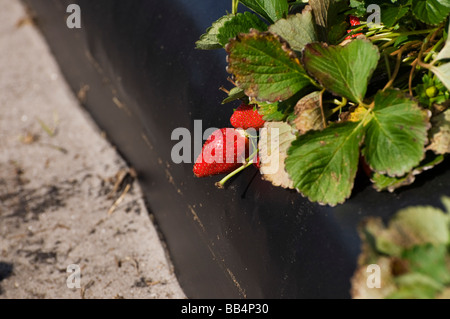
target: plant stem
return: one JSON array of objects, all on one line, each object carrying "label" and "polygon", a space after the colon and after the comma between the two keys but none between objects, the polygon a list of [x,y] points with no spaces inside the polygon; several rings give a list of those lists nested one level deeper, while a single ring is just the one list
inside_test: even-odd
[{"label": "plant stem", "polygon": [[234,176],[242,171],[253,164],[254,163],[252,159],[251,161],[240,167],[226,176],[220,181],[215,184],[217,188],[223,189],[226,182]]},{"label": "plant stem", "polygon": [[336,108],[332,109],[332,114],[333,114],[340,110],[347,105],[348,101],[345,97],[343,97],[341,102],[340,102]]},{"label": "plant stem", "polygon": [[238,10],[239,0],[232,0],[232,14],[235,15],[236,15]]},{"label": "plant stem", "polygon": [[414,35],[427,34],[433,32],[434,32],[439,29],[437,28],[433,28],[435,29],[419,30],[399,33],[389,32],[375,35],[369,38],[372,42],[373,41],[386,38],[387,39],[393,38],[394,37]]},{"label": "plant stem", "polygon": [[319,101],[321,112],[323,124],[324,128],[327,128],[327,123],[324,111],[323,104],[323,95],[325,91],[325,89],[322,89],[322,91],[320,93]]},{"label": "plant stem", "polygon": [[433,53],[435,53],[438,47],[444,42],[444,38],[441,38],[433,47],[424,59],[424,62],[428,62],[431,57],[432,57]]}]

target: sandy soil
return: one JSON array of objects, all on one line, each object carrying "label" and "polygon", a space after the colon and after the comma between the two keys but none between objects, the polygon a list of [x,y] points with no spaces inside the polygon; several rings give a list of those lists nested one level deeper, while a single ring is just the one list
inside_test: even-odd
[{"label": "sandy soil", "polygon": [[[139,185],[135,182],[133,172],[119,156],[81,107],[65,82],[43,38],[28,18],[19,0],[0,0],[0,293],[0,298],[184,298],[158,234],[145,207]],[[80,287],[69,288],[67,267],[73,264],[77,265],[81,273]],[[71,278],[70,283],[77,283]]]}]

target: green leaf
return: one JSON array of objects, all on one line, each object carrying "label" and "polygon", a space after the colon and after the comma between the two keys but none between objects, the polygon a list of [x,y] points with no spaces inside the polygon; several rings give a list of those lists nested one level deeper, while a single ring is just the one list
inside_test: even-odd
[{"label": "green leaf", "polygon": [[424,145],[427,140],[427,134],[428,118],[415,102],[406,97],[400,91],[390,90],[385,92],[379,92],[375,97],[375,104],[372,114],[372,118],[366,128],[366,132],[365,147],[361,150],[364,157],[371,169],[378,173],[401,177],[419,164],[424,157]]},{"label": "green leaf", "polygon": [[450,197],[444,196],[441,199],[441,201],[443,205],[446,210],[446,212],[450,214]]},{"label": "green leaf", "polygon": [[410,185],[415,181],[415,176],[412,174],[407,174],[401,177],[392,177],[384,174],[374,173],[371,180],[374,184],[374,188],[378,191],[382,191],[387,190],[390,192],[394,192],[394,190],[403,186]]},{"label": "green leaf", "polygon": [[402,258],[408,261],[411,272],[416,272],[427,276],[442,284],[450,284],[450,271],[447,267],[446,262],[447,248],[445,244],[435,245],[427,244],[425,245],[415,246],[404,251]]},{"label": "green leaf", "polygon": [[357,122],[346,122],[348,123],[335,124],[322,131],[312,131],[300,136],[293,142],[291,147],[288,152],[288,156],[286,160],[286,169],[294,183],[295,187],[312,201],[334,206],[345,201],[351,194],[355,176],[357,171],[359,156],[359,147],[363,137],[363,133],[362,124]]},{"label": "green leaf", "polygon": [[273,103],[261,102],[257,102],[259,107],[259,112],[263,117],[264,121],[288,121],[294,117],[294,108],[298,101],[298,100],[305,94],[301,91],[288,99],[283,101],[278,101]]},{"label": "green leaf", "polygon": [[434,153],[430,152],[426,157],[420,164],[419,166],[414,168],[411,172],[401,177],[393,177],[377,173],[374,173],[370,180],[374,183],[374,188],[378,191],[388,190],[389,192],[393,192],[394,190],[403,186],[411,185],[415,180],[417,175],[418,175],[425,171],[430,169],[439,164],[444,160],[444,156],[440,155],[435,155]]},{"label": "green leaf", "polygon": [[394,26],[398,20],[399,20],[409,12],[409,7],[399,5],[401,6],[383,6],[382,11],[381,19],[383,24],[388,28]]},{"label": "green leaf", "polygon": [[392,299],[433,299],[439,291],[443,289],[443,285],[437,282],[431,278],[425,275],[418,273],[410,273],[397,277],[395,281],[399,288],[393,293],[385,298]]},{"label": "green leaf", "polygon": [[326,44],[318,43],[308,44],[305,48],[303,56],[304,65],[307,71],[312,75],[326,88],[333,93],[346,98],[354,102],[361,103],[366,93],[368,82],[374,71],[377,66],[380,55],[377,47],[368,41],[357,39],[344,46],[327,46]]},{"label": "green leaf", "polygon": [[346,1],[334,0],[310,0],[309,3],[312,8],[316,23],[318,31],[319,39],[324,42],[329,42],[329,35],[330,31],[334,26],[343,22],[345,16],[342,11],[348,11],[348,6]]},{"label": "green leaf", "polygon": [[428,206],[415,206],[400,210],[391,221],[388,230],[397,243],[399,245],[405,248],[409,248],[415,246],[429,243],[434,244],[449,244],[449,216],[439,209]]},{"label": "green leaf", "polygon": [[239,33],[248,33],[252,28],[261,31],[266,31],[268,26],[255,15],[249,12],[244,13],[239,13],[231,19],[225,22],[223,26],[219,30],[217,37],[218,40],[221,45],[224,46],[228,43],[231,38],[235,38]]},{"label": "green leaf", "polygon": [[414,0],[411,7],[414,15],[420,20],[428,24],[436,25],[444,21],[446,17],[450,14],[450,0]]},{"label": "green leaf", "polygon": [[202,35],[196,43],[196,49],[209,50],[215,49],[219,49],[223,47],[220,43],[218,38],[219,30],[226,22],[231,20],[235,15],[230,14],[225,16],[224,16],[219,19],[213,23],[211,27],[207,29],[206,33]]},{"label": "green leaf", "polygon": [[239,2],[243,4],[266,19],[271,23],[273,23],[287,15],[289,9],[288,0],[240,0]]},{"label": "green leaf", "polygon": [[292,15],[285,19],[280,19],[274,24],[270,26],[269,31],[276,34],[280,36],[290,44],[291,48],[297,51],[303,50],[304,46],[309,43],[316,42],[317,40],[317,36],[315,30],[313,17],[311,7],[307,6],[302,12],[295,15]]},{"label": "green leaf", "polygon": [[398,211],[395,216],[391,219],[387,228],[385,227],[380,218],[370,218],[365,221],[361,233],[362,237],[369,245],[369,247],[379,253],[391,256],[400,257],[403,251],[417,245],[423,245],[428,243],[437,245],[442,244],[446,245],[449,241],[449,216],[439,209],[428,206],[413,206]]},{"label": "green leaf", "polygon": [[443,154],[450,153],[450,108],[444,112],[436,116],[431,119],[432,124],[432,128],[430,129],[431,143],[427,148],[434,151],[437,154]]},{"label": "green leaf", "polygon": [[246,95],[259,101],[275,102],[289,98],[312,83],[294,52],[289,47],[279,36],[266,32],[260,32],[253,30],[248,34],[241,34],[237,38],[230,41],[226,48],[228,54],[228,72],[234,74],[237,85],[241,88],[245,90]]},{"label": "green leaf", "polygon": [[245,93],[242,89],[238,87],[233,87],[235,88],[231,89],[229,93],[227,98],[222,101],[222,104],[224,104],[240,99],[245,97]]}]

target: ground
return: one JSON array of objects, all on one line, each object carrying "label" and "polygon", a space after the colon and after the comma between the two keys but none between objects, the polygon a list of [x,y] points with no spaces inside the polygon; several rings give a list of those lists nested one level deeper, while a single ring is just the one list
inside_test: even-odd
[{"label": "ground", "polygon": [[[18,0],[0,0],[0,232],[0,298],[185,298],[175,276],[171,262],[146,207],[133,169],[128,166],[96,126],[67,85],[43,38]],[[76,265],[81,273],[80,287],[70,288],[74,281],[67,270],[69,265]]]}]

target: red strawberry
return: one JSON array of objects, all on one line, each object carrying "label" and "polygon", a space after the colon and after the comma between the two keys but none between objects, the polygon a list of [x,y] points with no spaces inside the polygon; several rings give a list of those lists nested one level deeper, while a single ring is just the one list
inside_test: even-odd
[{"label": "red strawberry", "polygon": [[[359,18],[355,16],[351,15],[348,16],[349,20],[351,26],[357,26],[361,25]],[[363,34],[361,33],[357,33],[359,34],[354,34],[350,36],[346,37],[346,39],[356,38],[358,36]],[[347,33],[350,33],[354,30],[347,30]]]},{"label": "red strawberry", "polygon": [[235,110],[230,120],[233,127],[237,128],[241,128],[245,130],[249,128],[259,129],[263,127],[265,122],[262,117],[256,109],[252,105],[247,105],[243,103]]},{"label": "red strawberry", "polygon": [[352,27],[353,26],[358,26],[360,25],[360,21],[358,17],[351,15],[349,15],[349,21]]},{"label": "red strawberry", "polygon": [[241,166],[244,163],[249,141],[248,139],[241,130],[230,128],[225,128],[214,131],[203,145],[202,152],[197,159],[193,169],[194,174],[198,177],[204,177],[213,175],[230,173]]},{"label": "red strawberry", "polygon": [[256,155],[256,159],[254,163],[253,164],[256,168],[260,169],[261,168],[260,163],[260,156],[258,155]]}]

